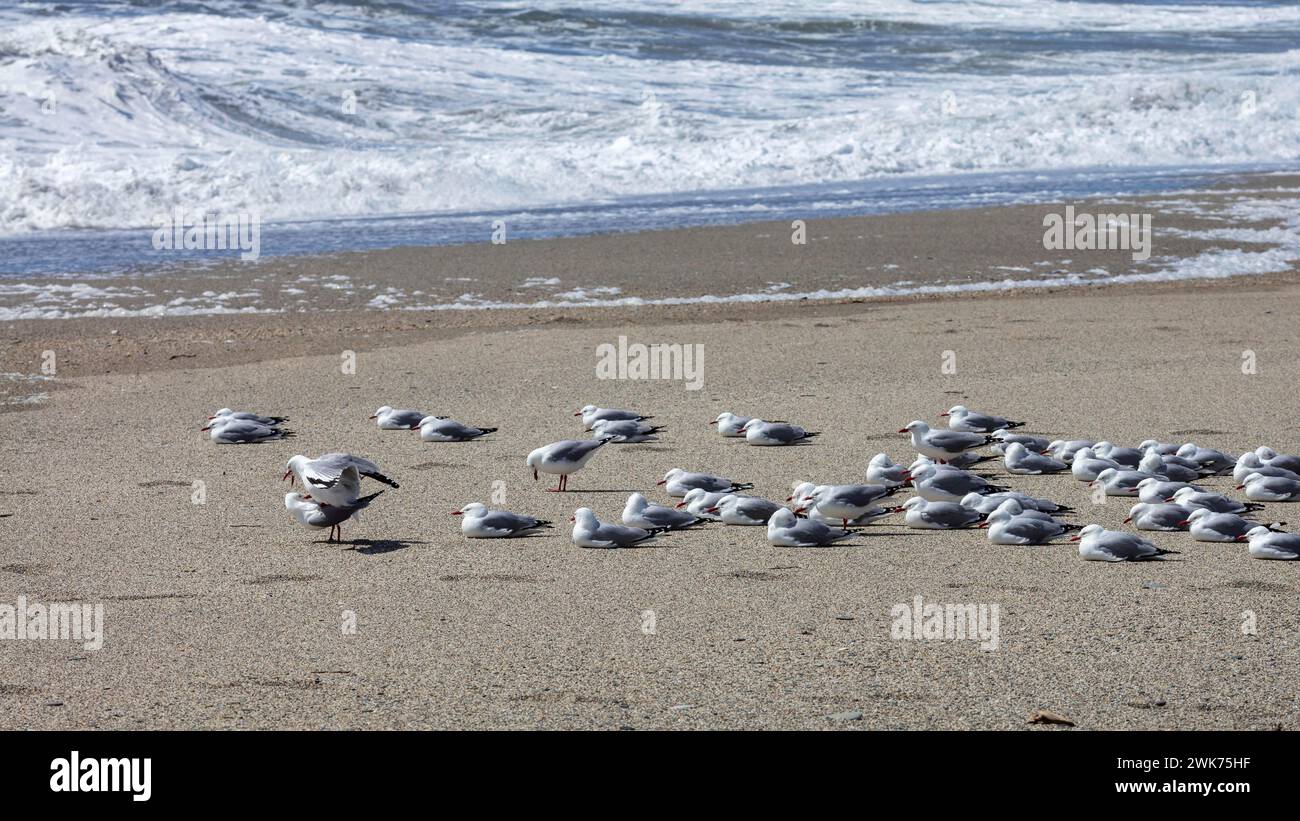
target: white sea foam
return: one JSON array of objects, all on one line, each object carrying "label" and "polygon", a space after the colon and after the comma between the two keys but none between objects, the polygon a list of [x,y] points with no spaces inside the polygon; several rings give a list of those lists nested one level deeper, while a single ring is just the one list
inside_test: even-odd
[{"label": "white sea foam", "polygon": [[[767,0],[691,3],[621,0],[611,4],[555,0],[494,11],[500,38],[454,8],[417,16],[404,3],[370,6],[364,16],[324,4],[301,10],[250,0],[213,0],[183,12],[123,5],[110,13],[72,4],[55,16],[16,6],[0,12],[0,236],[52,230],[142,227],[175,206],[233,213],[258,210],[267,221],[523,208],[652,194],[697,192],[971,171],[1300,161],[1300,48],[1278,49],[1275,33],[1300,30],[1300,9],[1292,5],[1123,5],[1030,0],[970,3],[893,0],[872,4]],[[1003,31],[1031,33],[1045,45],[1008,48]],[[734,204],[736,214],[761,214],[770,206],[759,197]],[[754,48],[749,35],[792,38],[766,50]]]}]

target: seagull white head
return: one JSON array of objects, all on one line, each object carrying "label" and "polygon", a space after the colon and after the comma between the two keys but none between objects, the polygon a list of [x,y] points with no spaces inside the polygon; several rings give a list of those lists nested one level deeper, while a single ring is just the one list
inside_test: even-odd
[{"label": "seagull white head", "polygon": [[377,409],[375,413],[368,418],[372,419],[376,419],[391,412],[394,409],[390,406],[382,406]]},{"label": "seagull white head", "polygon": [[678,476],[686,472],[680,468],[672,468],[664,474],[663,479],[659,480],[655,485],[664,485],[671,481]]},{"label": "seagull white head", "polygon": [[1253,528],[1242,535],[1236,537],[1237,541],[1249,541],[1254,538],[1262,537],[1272,532],[1267,526],[1260,525]]},{"label": "seagull white head", "polygon": [[309,460],[305,455],[295,455],[289,459],[286,465],[286,471],[281,480],[289,480],[292,485],[298,473],[299,474],[305,465]]},{"label": "seagull white head", "polygon": [[768,525],[769,531],[776,529],[793,527],[798,521],[796,514],[791,510],[787,508],[782,508],[774,512],[768,521]]},{"label": "seagull white head", "polygon": [[573,414],[575,416],[584,416],[594,412],[598,409],[596,406],[589,404],[584,406]]},{"label": "seagull white head", "polygon": [[594,513],[591,509],[584,507],[576,509],[570,520],[579,527],[590,530],[595,528],[598,522]]},{"label": "seagull white head", "polygon": [[1104,528],[1098,524],[1089,524],[1083,528],[1075,535],[1069,538],[1070,541],[1081,541],[1085,538],[1103,532]]},{"label": "seagull white head", "polygon": [[931,429],[928,424],[921,420],[914,420],[904,427],[899,429],[898,433],[911,433],[914,435],[923,435]]},{"label": "seagull white head", "polygon": [[869,466],[878,467],[887,467],[895,465],[886,453],[882,452],[872,457],[869,462]]},{"label": "seagull white head", "polygon": [[797,506],[801,505],[812,497],[816,492],[817,486],[810,482],[799,482],[793,488],[791,495],[787,497],[786,502],[794,502]]},{"label": "seagull white head", "polygon": [[472,502],[464,505],[459,509],[452,512],[450,515],[462,515],[468,518],[479,518],[486,514],[487,510],[486,506],[478,502]]},{"label": "seagull white head", "polygon": [[739,499],[735,494],[727,494],[718,500],[713,507],[704,509],[709,513],[718,513],[733,506],[738,503]]},{"label": "seagull white head", "polygon": [[965,415],[969,410],[964,406],[959,404],[960,405],[955,405],[947,411],[940,414],[941,417]]},{"label": "seagull white head", "polygon": [[1275,458],[1277,454],[1275,450],[1267,446],[1260,446],[1253,452],[1262,460],[1267,460]]},{"label": "seagull white head", "polygon": [[1258,473],[1251,473],[1245,477],[1241,484],[1237,485],[1236,489],[1240,490],[1245,488],[1253,482],[1263,481],[1266,477],[1262,474]]},{"label": "seagull white head", "polygon": [[1136,503],[1130,510],[1128,517],[1123,520],[1124,523],[1129,523],[1139,516],[1148,509],[1149,505],[1146,503]]}]

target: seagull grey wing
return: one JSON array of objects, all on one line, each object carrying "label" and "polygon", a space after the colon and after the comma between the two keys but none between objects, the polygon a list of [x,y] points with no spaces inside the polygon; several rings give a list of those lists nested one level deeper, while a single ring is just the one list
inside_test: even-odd
[{"label": "seagull grey wing", "polygon": [[933,430],[928,437],[928,443],[942,450],[952,453],[959,453],[967,449],[983,444],[986,438],[982,435],[951,430]]},{"label": "seagull grey wing", "polygon": [[480,520],[484,527],[506,533],[516,533],[539,526],[540,520],[533,517],[506,511],[489,511]]},{"label": "seagull grey wing", "polygon": [[648,538],[650,534],[646,529],[601,522],[594,535],[599,539],[609,541],[621,546],[633,544]]}]

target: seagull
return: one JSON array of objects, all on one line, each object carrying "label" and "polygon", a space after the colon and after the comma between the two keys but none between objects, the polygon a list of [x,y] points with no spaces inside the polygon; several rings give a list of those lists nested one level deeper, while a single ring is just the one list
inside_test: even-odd
[{"label": "seagull", "polygon": [[904,511],[903,506],[879,507],[871,507],[857,517],[850,519],[845,524],[841,518],[828,515],[822,512],[819,505],[814,504],[811,508],[807,508],[807,519],[833,525],[837,523],[842,523],[844,527],[857,527],[866,526],[877,520]]},{"label": "seagull", "polygon": [[894,463],[887,454],[882,452],[872,457],[866,470],[866,478],[869,482],[889,486],[899,486],[907,484],[910,480],[911,472],[909,468]]},{"label": "seagull", "polygon": [[902,506],[906,510],[905,523],[908,527],[924,529],[957,529],[967,527],[980,521],[984,517],[973,509],[951,502],[936,502],[917,496],[907,500]]},{"label": "seagull", "polygon": [[591,428],[595,433],[595,437],[610,436],[615,437],[615,443],[638,443],[659,441],[654,434],[665,429],[665,426],[651,426],[635,420],[605,420],[601,419],[594,422]]},{"label": "seagull", "polygon": [[369,460],[346,453],[329,453],[314,459],[301,455],[296,455],[288,460],[283,478],[292,482],[296,479],[301,480],[310,493],[310,497],[324,506],[346,506],[354,503],[360,495],[360,477],[369,477],[396,489],[400,484],[381,473],[377,465]]},{"label": "seagull", "polygon": [[1264,505],[1242,502],[1219,493],[1197,491],[1193,486],[1176,491],[1172,501],[1185,507],[1192,508],[1203,508],[1218,513],[1232,513],[1239,514],[1249,511],[1262,509]]},{"label": "seagull", "polygon": [[1008,499],[1014,499],[1025,510],[1037,510],[1044,513],[1067,512],[1073,509],[1044,499],[1037,499],[1017,491],[1005,491],[987,494],[982,494],[974,492],[969,493],[960,500],[960,504],[985,515],[990,514]]},{"label": "seagull", "polygon": [[753,488],[753,483],[738,483],[730,479],[708,474],[688,472],[680,468],[672,468],[655,484],[665,486],[666,494],[672,497],[684,497],[689,490],[699,488],[712,492],[731,492]]},{"label": "seagull", "polygon": [[1278,560],[1293,560],[1300,559],[1300,534],[1275,531],[1263,526],[1257,526],[1243,535],[1237,537],[1237,541],[1247,541],[1249,545],[1248,552],[1252,558]]},{"label": "seagull", "polygon": [[641,414],[637,412],[628,410],[604,408],[599,408],[593,405],[586,405],[572,415],[577,416],[582,416],[585,429],[590,430],[594,422],[599,420],[618,421],[626,420],[637,421],[643,421],[654,417]]},{"label": "seagull", "polygon": [[826,546],[853,536],[852,532],[807,519],[799,519],[794,512],[786,508],[781,508],[773,513],[767,524],[767,534],[769,542],[775,546],[798,547]]},{"label": "seagull", "polygon": [[668,528],[648,528],[632,527],[602,522],[597,519],[592,510],[584,507],[577,509],[570,521],[574,523],[571,539],[576,546],[590,548],[611,548],[628,547],[648,540],[661,533],[666,532]]},{"label": "seagull", "polygon": [[1072,530],[1078,530],[1079,526],[1065,523],[1037,511],[1025,511],[1013,500],[1008,500],[992,513],[980,527],[987,527],[989,541],[996,544],[1017,545],[1044,544]]},{"label": "seagull", "polygon": [[1178,456],[1162,456],[1154,450],[1148,450],[1139,462],[1138,469],[1149,474],[1163,477],[1172,481],[1190,482],[1202,477],[1201,471],[1182,462]]},{"label": "seagull", "polygon": [[721,412],[709,425],[716,425],[720,434],[726,437],[741,437],[745,435],[743,431],[745,425],[752,418],[727,412]]},{"label": "seagull", "polygon": [[1097,457],[1089,446],[1076,451],[1070,461],[1072,475],[1081,481],[1090,482],[1095,481],[1100,472],[1107,469],[1121,470],[1121,466],[1117,461]]},{"label": "seagull", "polygon": [[1300,479],[1292,479],[1276,476],[1265,476],[1258,473],[1252,473],[1237,487],[1238,491],[1244,488],[1246,497],[1253,501],[1285,502],[1292,501],[1300,501]]},{"label": "seagull", "polygon": [[1227,472],[1233,468],[1238,457],[1233,456],[1214,449],[1200,447],[1193,443],[1185,443],[1173,454],[1196,463],[1204,470],[1215,474]]},{"label": "seagull", "polygon": [[284,439],[296,435],[290,430],[261,424],[254,421],[221,417],[199,430],[210,431],[210,439],[217,444],[237,444],[254,443]]},{"label": "seagull", "polygon": [[209,421],[220,419],[231,419],[254,422],[269,427],[273,427],[288,421],[289,417],[277,416],[266,416],[251,412],[235,411],[229,408],[221,408],[208,418]]},{"label": "seagull", "polygon": [[973,492],[981,494],[1003,492],[1008,488],[995,485],[978,475],[959,469],[936,465],[927,465],[912,473],[914,486],[919,496],[929,501],[940,502],[958,502],[968,494]]},{"label": "seagull", "polygon": [[1022,427],[1027,423],[1009,421],[1003,417],[971,411],[962,405],[955,405],[947,411],[940,414],[941,417],[949,417],[949,426],[951,430],[979,433],[991,433],[1000,430]]},{"label": "seagull", "polygon": [[1013,443],[1019,443],[1025,446],[1028,450],[1038,453],[1045,453],[1051,443],[1047,439],[1024,434],[1014,434],[1003,428],[993,431],[990,435],[1001,444],[994,444],[994,451],[1003,452],[1006,445]]},{"label": "seagull", "polygon": [[1204,492],[1205,488],[1184,482],[1178,482],[1164,481],[1157,477],[1150,477],[1137,483],[1139,501],[1150,504],[1159,504],[1173,501],[1174,494],[1185,488],[1192,488],[1198,492]]},{"label": "seagull", "polygon": [[567,476],[582,469],[602,446],[614,440],[614,436],[592,440],[566,440],[553,443],[533,450],[526,459],[526,465],[532,468],[535,481],[539,478],[539,471],[560,476],[557,488],[547,488],[548,492],[559,492],[567,490]]},{"label": "seagull", "polygon": [[1274,460],[1265,461],[1254,452],[1247,452],[1240,456],[1234,466],[1233,471],[1234,481],[1243,482],[1245,478],[1253,473],[1257,473],[1261,475],[1294,479],[1300,479],[1300,474],[1282,466]]},{"label": "seagull", "polygon": [[1024,475],[1056,473],[1071,469],[1069,464],[1049,456],[1030,452],[1023,444],[1013,442],[1005,446],[1004,457],[1004,462],[1007,472]]},{"label": "seagull", "polygon": [[1145,452],[1139,449],[1120,447],[1108,441],[1103,441],[1094,444],[1092,448],[1095,456],[1112,460],[1120,464],[1122,468],[1137,469]]},{"label": "seagull", "polygon": [[1105,530],[1100,524],[1090,524],[1069,539],[1073,541],[1080,541],[1079,554],[1084,560],[1113,562],[1150,560],[1159,558],[1170,551],[1163,550],[1150,541],[1126,532]]},{"label": "seagull", "polygon": [[1137,449],[1143,453],[1147,450],[1153,448],[1162,455],[1171,455],[1176,453],[1182,445],[1169,443],[1162,443],[1153,439],[1143,441]]},{"label": "seagull", "polygon": [[644,495],[633,492],[628,498],[622,514],[622,520],[624,525],[646,529],[663,528],[674,529],[683,528],[702,523],[709,520],[690,513],[664,506],[649,503]]},{"label": "seagull", "polygon": [[426,418],[446,418],[444,417],[430,417],[421,411],[408,409],[394,409],[390,406],[381,406],[369,418],[376,421],[378,428],[388,430],[406,430],[418,427],[422,420]]},{"label": "seagull", "polygon": [[1300,456],[1284,454],[1280,454],[1265,445],[1256,449],[1255,454],[1267,465],[1284,469],[1300,474]]},{"label": "seagull", "polygon": [[[1093,448],[1098,444],[1090,440],[1078,439],[1074,440],[1055,440],[1049,444],[1047,450],[1054,456],[1064,462],[1070,463],[1078,451],[1084,448]],[[1094,455],[1098,455],[1096,450],[1093,450]]]},{"label": "seagull", "polygon": [[[900,486],[887,487],[883,485],[861,484],[815,486],[812,491],[801,498],[796,513],[802,512],[805,506],[815,506],[820,514],[828,518],[841,520],[842,526],[847,527],[849,521],[864,515],[874,508],[874,502],[901,489]],[[806,505],[810,500],[813,505]]]},{"label": "seagull", "polygon": [[1124,523],[1133,522],[1135,529],[1153,531],[1178,531],[1186,529],[1192,509],[1176,504],[1156,504],[1140,502],[1132,507]]},{"label": "seagull", "polygon": [[807,431],[801,427],[785,423],[767,422],[760,419],[751,419],[742,427],[747,443],[751,445],[764,446],[775,446],[792,444],[819,435],[818,432]]},{"label": "seagull", "polygon": [[758,526],[766,525],[775,512],[786,509],[775,503],[761,498],[735,494],[726,494],[714,505],[706,511],[715,514],[727,525]]},{"label": "seagull", "polygon": [[1128,470],[1118,470],[1109,468],[1100,472],[1092,484],[1100,483],[1104,488],[1107,496],[1137,496],[1139,492],[1136,486],[1143,480],[1149,478],[1158,478],[1147,472]]},{"label": "seagull", "polygon": [[[1184,524],[1188,525],[1191,536],[1198,541],[1215,542],[1233,542],[1253,529],[1260,526],[1260,523],[1246,519],[1238,515],[1229,513],[1216,513],[1204,508],[1197,508],[1192,510]],[[1278,522],[1267,526],[1271,529],[1285,524],[1285,522]]]},{"label": "seagull", "polygon": [[921,454],[939,461],[944,462],[967,451],[996,441],[990,437],[977,434],[951,430],[932,430],[924,421],[916,420],[899,429],[898,433],[910,433],[913,446]]},{"label": "seagull", "polygon": [[335,541],[335,534],[341,542],[341,524],[354,516],[385,491],[381,490],[367,496],[358,498],[344,505],[322,505],[310,497],[294,492],[286,493],[284,498],[286,507],[298,522],[306,526],[319,529],[329,528],[328,541]]},{"label": "seagull", "polygon": [[481,427],[469,426],[445,417],[426,416],[412,429],[418,429],[422,440],[428,442],[463,442],[478,438],[499,430],[494,427]]},{"label": "seagull", "polygon": [[552,527],[552,522],[533,517],[501,510],[491,510],[481,503],[473,502],[464,505],[459,509],[452,512],[452,516],[463,516],[461,523],[462,533],[469,538],[506,538],[528,534],[539,529]]},{"label": "seagull", "polygon": [[725,496],[729,495],[729,491],[711,492],[702,488],[693,488],[686,493],[682,501],[676,504],[675,508],[680,509],[684,507],[689,512],[699,517],[716,520],[721,517],[707,511],[712,508]]}]

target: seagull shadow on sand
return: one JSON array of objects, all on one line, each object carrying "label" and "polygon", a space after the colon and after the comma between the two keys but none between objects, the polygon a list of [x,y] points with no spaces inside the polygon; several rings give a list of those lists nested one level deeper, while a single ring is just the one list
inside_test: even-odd
[{"label": "seagull shadow on sand", "polygon": [[348,549],[364,555],[379,555],[410,547],[414,545],[428,544],[428,541],[386,540],[355,539],[348,543]]}]

